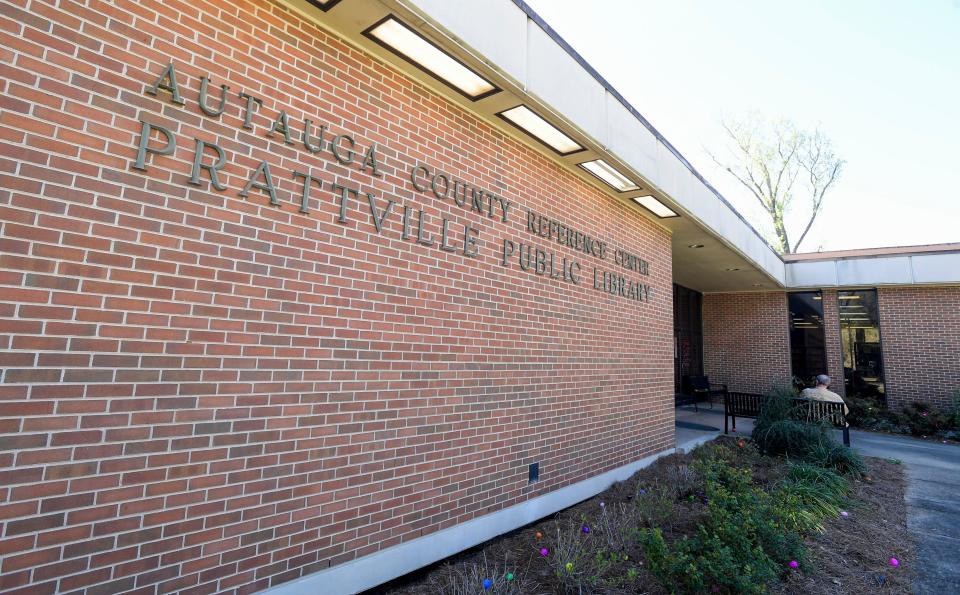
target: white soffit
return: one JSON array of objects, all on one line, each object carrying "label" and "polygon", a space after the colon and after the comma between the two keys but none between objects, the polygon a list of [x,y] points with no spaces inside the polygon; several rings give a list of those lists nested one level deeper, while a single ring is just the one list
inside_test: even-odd
[{"label": "white soffit", "polygon": [[398,4],[413,4],[441,24],[488,61],[490,65],[521,84],[527,84],[527,40],[528,17],[514,2],[507,0],[467,1],[437,0],[405,0]]},{"label": "white soffit", "polygon": [[676,204],[682,217],[699,225],[709,234],[782,287],[786,285],[785,265],[776,253],[733,208],[700,179],[692,170],[636,112],[621,102],[613,89],[608,88],[524,11],[519,0],[486,0],[482,2],[452,2],[448,0],[382,0],[384,4],[401,6],[442,27],[450,38],[462,40],[470,51],[495,71],[512,79],[521,94],[530,94],[532,107],[539,103],[606,150],[597,155],[612,164],[621,163],[640,176],[644,185],[664,195]]},{"label": "white soffit", "polygon": [[608,146],[609,150],[620,156],[624,161],[637,167],[651,177],[658,177],[657,166],[657,149],[659,142],[653,134],[632,114],[623,105],[615,96],[606,92],[606,105],[607,125],[610,131],[619,131],[615,134],[607,133],[609,139]]},{"label": "white soffit", "polygon": [[601,145],[607,145],[606,131],[605,88],[588,73],[532,20],[528,20],[527,73],[526,90],[537,97],[565,119],[572,122]]}]

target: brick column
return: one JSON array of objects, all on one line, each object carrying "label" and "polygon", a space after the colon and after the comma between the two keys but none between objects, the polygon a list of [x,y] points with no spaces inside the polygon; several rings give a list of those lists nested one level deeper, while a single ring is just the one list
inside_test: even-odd
[{"label": "brick column", "polygon": [[824,290],[822,294],[823,318],[826,345],[827,373],[832,380],[831,390],[845,397],[845,387],[843,369],[843,362],[842,339],[840,331],[838,291],[834,290]]}]

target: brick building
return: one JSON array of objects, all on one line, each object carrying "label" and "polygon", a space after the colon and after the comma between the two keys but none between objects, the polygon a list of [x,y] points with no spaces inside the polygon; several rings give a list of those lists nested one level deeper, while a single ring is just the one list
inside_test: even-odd
[{"label": "brick building", "polygon": [[943,405],[960,384],[960,244],[780,258],[651,125],[520,0],[455,3],[438,0],[248,0],[233,2],[130,2],[13,0],[0,4],[0,485],[0,593],[332,593],[360,591],[589,497],[674,447],[674,394],[688,376],[704,373],[739,390],[757,391],[826,368],[853,390],[881,397],[894,407],[918,398]]}]

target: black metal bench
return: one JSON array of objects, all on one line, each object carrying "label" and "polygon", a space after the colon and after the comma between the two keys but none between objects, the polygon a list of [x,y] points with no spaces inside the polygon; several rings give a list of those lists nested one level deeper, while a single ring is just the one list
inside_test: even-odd
[{"label": "black metal bench", "polygon": [[712,397],[725,395],[727,390],[726,385],[720,384],[718,385],[710,383],[708,376],[695,376],[691,375],[684,378],[685,391],[675,395],[675,406],[690,404],[694,404],[695,411],[698,411],[698,402],[707,402],[713,409],[713,404]]},{"label": "black metal bench", "polygon": [[[800,397],[795,397],[792,402],[802,406],[797,408],[798,413],[802,414],[807,420],[827,420],[835,427],[842,429],[844,445],[850,446],[850,437],[849,428],[845,418],[844,403],[813,400]],[[728,434],[728,420],[732,421],[732,429],[736,432],[736,417],[756,418],[759,414],[766,396],[758,394],[733,391],[724,391],[724,433]]]}]

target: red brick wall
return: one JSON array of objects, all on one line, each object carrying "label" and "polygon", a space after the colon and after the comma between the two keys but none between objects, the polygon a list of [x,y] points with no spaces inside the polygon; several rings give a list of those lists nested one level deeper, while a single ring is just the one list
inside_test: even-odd
[{"label": "red brick wall", "polygon": [[786,294],[782,292],[756,292],[752,293],[710,293],[704,295],[703,308],[704,371],[713,383],[727,383],[729,390],[760,393],[765,393],[777,384],[790,382],[791,369]]},{"label": "red brick wall", "polygon": [[[0,9],[0,246],[0,368],[0,593],[251,592],[433,532],[598,474],[673,446],[671,269],[668,234],[631,209],[463,110],[267,0],[250,2],[30,3],[19,0]],[[593,289],[593,265],[616,271],[611,253],[603,261],[533,235],[524,226],[528,207],[649,260],[652,290],[652,301],[638,302]],[[379,146],[381,177],[318,154],[265,133],[281,108],[298,124],[305,117],[356,138],[359,147]],[[421,162],[516,202],[508,223],[412,189],[408,171]],[[579,285],[500,265],[499,245],[504,238],[531,243],[584,264]],[[436,243],[441,216],[450,220],[454,242],[466,223],[478,229],[480,254],[475,258],[402,239],[401,206],[423,208]],[[220,144],[229,159],[219,176],[226,190],[213,190],[204,171],[199,186],[189,184],[195,138]],[[133,168],[142,119],[171,129],[179,146],[173,155],[147,157],[145,172]],[[390,198],[399,203],[378,234],[365,200],[351,199],[345,223],[339,222],[334,182],[372,193],[381,213]],[[145,93],[172,58],[176,65],[185,106]],[[201,75],[211,74],[212,107],[225,83],[232,94],[223,117],[203,116],[197,105]],[[268,163],[277,184],[278,206],[256,187],[244,198],[239,193],[261,159]],[[302,183],[291,172],[308,170],[323,181],[312,189],[308,214],[298,213]],[[264,99],[245,131],[240,90]],[[541,462],[541,482],[527,486],[527,464]]]},{"label": "red brick wall", "polygon": [[949,404],[951,395],[960,389],[960,295],[960,287],[883,287],[878,289],[881,340],[888,405],[896,410],[915,401],[921,401],[943,408]]},{"label": "red brick wall", "polygon": [[830,389],[841,396],[845,396],[845,388],[843,368],[843,356],[840,329],[838,292],[834,290],[824,290],[822,294],[823,316],[824,329],[826,346],[827,372],[832,381]]}]

